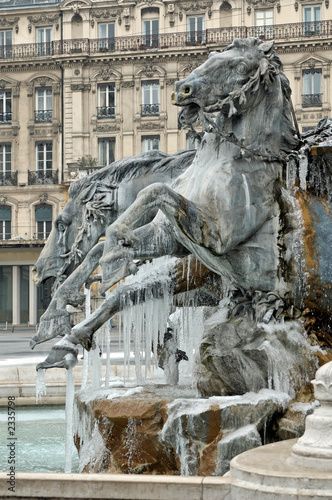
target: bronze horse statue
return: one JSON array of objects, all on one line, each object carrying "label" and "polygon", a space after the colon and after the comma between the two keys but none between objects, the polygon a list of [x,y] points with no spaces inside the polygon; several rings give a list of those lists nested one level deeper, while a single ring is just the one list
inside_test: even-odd
[{"label": "bronze horse statue", "polygon": [[[108,319],[121,309],[121,295],[131,292],[131,285],[125,281],[114,288],[99,308],[86,320],[70,329],[64,306],[79,301],[79,289],[88,279],[99,263],[102,269],[101,291],[104,292],[127,276],[137,272],[136,260],[149,259],[169,255],[182,259],[190,254],[203,263],[202,280],[218,275],[227,293],[236,292],[252,297],[261,318],[279,314],[284,302],[293,303],[300,294],[298,280],[294,279],[296,263],[290,249],[299,236],[292,225],[285,222],[291,218],[294,211],[293,195],[286,189],[283,177],[286,156],[299,145],[299,138],[294,125],[289,83],[283,71],[280,60],[273,49],[273,42],[264,42],[255,38],[237,39],[222,52],[210,54],[209,59],[186,78],[176,83],[172,98],[174,104],[182,108],[179,117],[181,125],[193,128],[198,121],[202,124],[205,134],[188,168],[169,185],[162,182],[151,184],[140,191],[136,199],[106,230],[106,240],[93,246],[79,266],[56,291],[33,343],[41,342],[59,333],[66,334],[53,348],[48,359],[38,367],[63,366],[67,368],[76,363],[77,343],[90,350],[94,332]],[[179,272],[176,264],[171,272],[175,291],[181,291]],[[288,249],[283,248],[287,239]]]}]

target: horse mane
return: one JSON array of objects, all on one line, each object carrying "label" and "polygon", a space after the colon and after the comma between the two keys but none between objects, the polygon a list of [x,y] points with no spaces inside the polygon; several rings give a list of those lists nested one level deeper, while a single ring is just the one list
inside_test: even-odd
[{"label": "horse mane", "polygon": [[122,182],[127,182],[135,178],[145,176],[149,174],[160,173],[167,171],[171,173],[170,177],[175,178],[183,171],[190,166],[196,153],[196,150],[185,150],[172,154],[167,154],[157,150],[151,150],[129,158],[118,160],[98,170],[87,176],[72,183],[69,189],[69,194],[70,198],[74,198],[86,188],[90,187],[92,184],[101,182],[110,189],[115,188]]},{"label": "horse mane", "polygon": [[223,50],[227,51],[234,47],[245,49],[254,48],[262,53],[268,64],[267,69],[265,65],[260,63],[260,68],[264,68],[264,72],[260,69],[260,81],[266,86],[277,77],[279,77],[283,96],[283,102],[281,124],[281,151],[287,154],[298,147],[300,143],[299,133],[291,99],[291,89],[289,81],[284,72],[282,63],[279,57],[273,48],[274,40],[267,42],[254,37],[250,37],[245,39],[236,39],[228,46]]}]

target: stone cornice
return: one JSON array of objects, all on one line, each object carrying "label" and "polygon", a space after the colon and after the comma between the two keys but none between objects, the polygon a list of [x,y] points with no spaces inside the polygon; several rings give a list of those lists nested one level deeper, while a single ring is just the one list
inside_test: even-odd
[{"label": "stone cornice", "polygon": [[211,17],[212,13],[212,9],[213,2],[202,2],[196,1],[194,2],[187,3],[181,4],[179,4],[179,18],[181,22],[185,11],[187,13],[191,13],[202,12],[207,11],[209,19]]},{"label": "stone cornice", "polygon": [[54,25],[54,23],[57,31],[59,28],[59,16],[58,14],[50,15],[43,13],[43,14],[35,16],[28,16],[27,18],[29,22],[28,27],[30,33],[32,29],[32,25],[39,25],[47,23]]}]

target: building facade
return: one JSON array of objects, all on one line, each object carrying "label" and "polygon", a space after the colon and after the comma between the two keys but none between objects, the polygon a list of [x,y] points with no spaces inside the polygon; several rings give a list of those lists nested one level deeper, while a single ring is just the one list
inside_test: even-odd
[{"label": "building facade", "polygon": [[31,271],[54,221],[66,202],[69,183],[83,174],[82,159],[92,158],[99,168],[117,159],[155,148],[171,153],[193,146],[185,132],[177,129],[177,109],[171,105],[171,94],[175,80],[183,78],[204,61],[210,51],[223,49],[236,37],[256,36],[266,40],[274,39],[276,48],[293,89],[293,103],[300,129],[305,130],[316,124],[318,120],[331,115],[331,96],[332,24],[329,1],[291,0],[225,0],[218,1],[117,0],[0,0],[1,9],[0,16],[0,323],[36,323],[49,301],[51,285],[47,284],[37,291],[32,281]]}]

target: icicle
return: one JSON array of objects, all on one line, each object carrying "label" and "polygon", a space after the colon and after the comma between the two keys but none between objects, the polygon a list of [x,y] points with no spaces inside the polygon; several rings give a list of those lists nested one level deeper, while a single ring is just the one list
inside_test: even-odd
[{"label": "icicle", "polygon": [[74,380],[72,370],[70,367],[66,372],[66,407],[65,411],[66,419],[66,431],[65,454],[65,473],[70,473],[71,471],[72,462],[73,440],[73,409],[75,390]]},{"label": "icicle", "polygon": [[[89,367],[89,351],[83,349],[83,367],[82,376],[81,389],[84,389],[86,387],[87,383]],[[85,303],[85,316],[87,320],[90,317],[91,313],[91,293],[90,288],[88,288],[84,287]]]},{"label": "icicle", "polygon": [[40,368],[37,372],[36,385],[36,404],[38,404],[42,397],[42,396],[46,396],[46,392],[45,374],[45,370]]},{"label": "icicle", "polygon": [[301,189],[305,191],[307,187],[307,181],[308,163],[308,159],[306,155],[299,155],[299,171],[300,185]]}]

